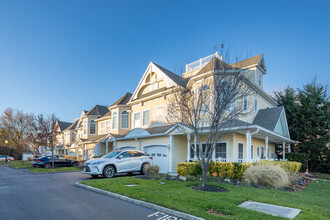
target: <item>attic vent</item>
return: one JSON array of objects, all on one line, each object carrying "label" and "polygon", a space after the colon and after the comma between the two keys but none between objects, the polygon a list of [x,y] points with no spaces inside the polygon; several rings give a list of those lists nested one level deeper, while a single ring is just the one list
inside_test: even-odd
[{"label": "attic vent", "polygon": [[215,57],[220,58],[218,59],[222,60],[222,56],[219,55],[217,51],[216,53],[215,53],[203,58],[200,58],[200,59],[189,64],[186,64],[186,73],[199,69],[203,68],[208,63]]}]

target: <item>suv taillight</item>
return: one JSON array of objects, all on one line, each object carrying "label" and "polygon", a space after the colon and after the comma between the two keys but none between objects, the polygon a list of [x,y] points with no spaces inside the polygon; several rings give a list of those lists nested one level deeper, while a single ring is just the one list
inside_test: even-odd
[{"label": "suv taillight", "polygon": [[36,160],[36,162],[41,162],[41,160]]},{"label": "suv taillight", "polygon": [[153,157],[148,157],[152,160],[153,160]]}]

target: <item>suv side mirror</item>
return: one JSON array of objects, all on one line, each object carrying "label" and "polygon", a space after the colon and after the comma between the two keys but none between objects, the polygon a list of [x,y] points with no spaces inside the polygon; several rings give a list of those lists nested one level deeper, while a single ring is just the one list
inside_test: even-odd
[{"label": "suv side mirror", "polygon": [[121,159],[125,156],[121,155],[120,155],[116,158]]}]

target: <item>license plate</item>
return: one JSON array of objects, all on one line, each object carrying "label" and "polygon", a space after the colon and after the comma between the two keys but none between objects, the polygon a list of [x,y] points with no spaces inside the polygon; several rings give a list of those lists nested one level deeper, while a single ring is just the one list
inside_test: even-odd
[{"label": "license plate", "polygon": [[86,168],[84,166],[83,171],[86,172]]}]

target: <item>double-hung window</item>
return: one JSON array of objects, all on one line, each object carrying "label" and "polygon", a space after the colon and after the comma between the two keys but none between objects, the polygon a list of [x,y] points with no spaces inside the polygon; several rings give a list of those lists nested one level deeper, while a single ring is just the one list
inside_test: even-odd
[{"label": "double-hung window", "polygon": [[112,129],[117,129],[117,112],[114,112],[112,116]]},{"label": "double-hung window", "polygon": [[90,130],[89,129],[89,134],[96,134],[96,122],[94,120],[90,120],[89,126]]},{"label": "double-hung window", "polygon": [[143,126],[146,126],[150,124],[150,110],[147,110],[143,111]]},{"label": "double-hung window", "polygon": [[136,128],[141,126],[141,116],[140,112],[136,112],[135,114],[134,112],[134,127]]},{"label": "double-hung window", "polygon": [[105,122],[106,132],[106,133],[110,133],[110,120],[108,120]]},{"label": "double-hung window", "polygon": [[248,100],[247,95],[245,92],[243,95],[243,110],[246,111],[248,110]]},{"label": "double-hung window", "polygon": [[121,128],[125,129],[129,128],[129,115],[127,111],[122,111],[121,116]]},{"label": "double-hung window", "polygon": [[226,143],[224,142],[222,143],[217,143],[216,146],[215,153],[215,157],[217,158],[221,157],[222,158],[226,158],[227,154],[227,150]]},{"label": "double-hung window", "polygon": [[254,111],[257,112],[258,110],[258,101],[259,100],[255,99],[254,107]]},{"label": "double-hung window", "polygon": [[101,130],[101,134],[102,134],[106,133],[105,128],[105,122],[101,122],[100,125]]},{"label": "double-hung window", "polygon": [[156,107],[155,110],[155,120],[154,124],[163,124],[164,122],[164,107],[162,106],[160,107]]}]

